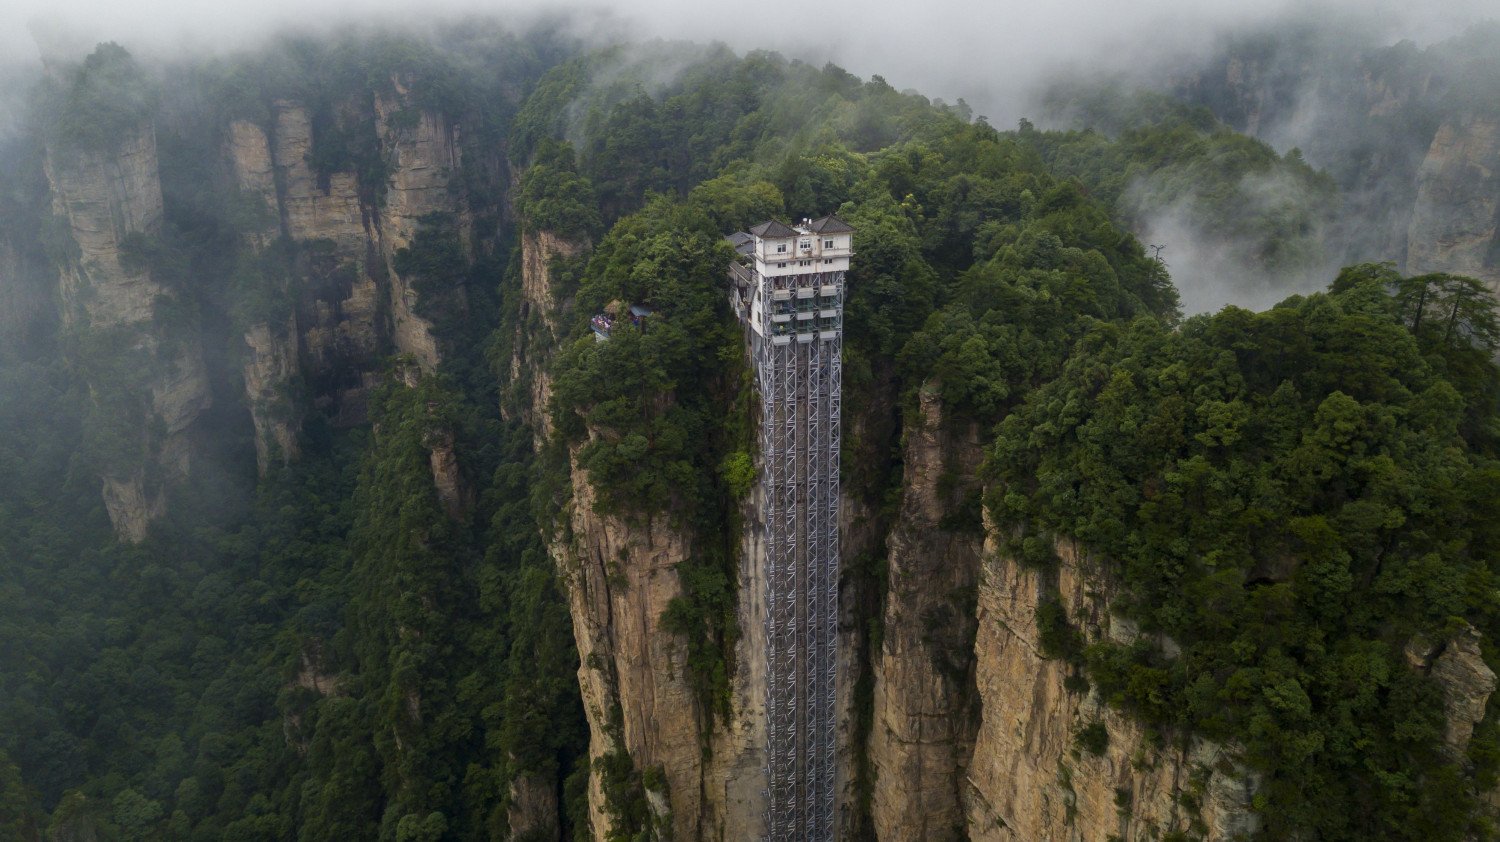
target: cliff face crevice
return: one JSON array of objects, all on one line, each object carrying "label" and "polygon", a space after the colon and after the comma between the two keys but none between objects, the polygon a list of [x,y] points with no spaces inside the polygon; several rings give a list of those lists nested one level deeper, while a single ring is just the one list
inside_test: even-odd
[{"label": "cliff face crevice", "polygon": [[[75,247],[72,258],[59,269],[59,286],[63,325],[84,339],[85,353],[79,361],[103,426],[128,427],[137,432],[123,451],[108,454],[102,478],[103,499],[118,537],[131,543],[143,540],[151,522],[164,513],[167,489],[187,476],[191,459],[190,427],[213,403],[200,341],[191,331],[166,329],[158,309],[175,301],[178,294],[155,279],[132,249],[161,233],[163,207],[154,127],[147,122],[120,137],[112,149],[103,151],[48,151],[45,166],[55,214],[65,220]],[[116,417],[124,406],[131,417]],[[125,359],[130,371],[117,370]]]},{"label": "cliff face crevice", "polygon": [[977,472],[983,453],[976,424],[945,426],[941,404],[935,393],[925,389],[919,397],[919,422],[905,431],[903,493],[899,516],[887,540],[888,581],[881,647],[875,660],[874,719],[868,750],[875,775],[871,819],[879,839],[945,839],[961,837],[965,821],[962,800],[964,773],[972,750],[978,713],[974,681],[974,597],[983,542],[976,504],[974,524],[954,524],[948,513],[959,511],[977,492]]}]

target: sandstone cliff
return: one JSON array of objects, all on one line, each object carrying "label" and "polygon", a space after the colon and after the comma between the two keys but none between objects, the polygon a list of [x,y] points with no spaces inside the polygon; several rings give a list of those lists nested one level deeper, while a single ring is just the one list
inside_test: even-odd
[{"label": "sandstone cliff", "polygon": [[511,782],[506,813],[506,822],[512,838],[532,840],[532,842],[557,842],[562,834],[559,822],[560,813],[555,782],[529,773],[518,777]]},{"label": "sandstone cliff", "polygon": [[[319,171],[312,109],[291,99],[274,101],[268,126],[238,119],[227,126],[224,155],[229,176],[242,201],[262,213],[263,224],[241,234],[251,251],[261,251],[281,237],[297,249],[285,277],[271,280],[284,290],[288,310],[247,325],[247,398],[255,425],[262,471],[269,444],[276,443],[284,455],[294,455],[299,413],[267,415],[274,394],[285,406],[300,383],[310,390],[312,404],[339,425],[363,423],[368,392],[376,383],[381,358],[392,352],[409,356],[425,371],[435,370],[442,357],[430,322],[418,312],[420,296],[413,281],[397,270],[397,255],[412,244],[425,221],[439,214],[451,219],[468,251],[474,247],[474,219],[457,179],[464,161],[458,117],[414,106],[401,79],[392,79],[390,91],[363,104],[356,99],[343,103],[333,119],[372,131],[384,164],[385,182],[365,185],[354,170]],[[446,292],[451,306],[464,307],[462,289]]]},{"label": "sandstone cliff", "polygon": [[[1177,829],[1205,839],[1237,840],[1258,827],[1250,808],[1256,779],[1229,750],[1202,740],[1161,741],[1127,715],[1110,709],[1070,676],[1075,668],[1041,653],[1037,606],[1055,599],[1087,639],[1130,639],[1134,626],[1109,612],[1113,583],[1071,543],[1059,544],[1060,566],[1053,574],[1035,570],[1001,554],[999,536],[980,519],[976,498],[984,443],[978,427],[948,419],[934,389],[923,389],[904,433],[902,503],[887,538],[887,591],[879,649],[874,660],[873,726],[865,749],[875,776],[870,806],[873,835],[880,840],[1147,840]],[[1109,737],[1100,755],[1081,748],[1076,735],[1098,723]]]},{"label": "sandstone cliff", "polygon": [[81,336],[89,336],[92,350],[80,361],[100,416],[117,416],[127,406],[132,418],[104,417],[97,426],[126,425],[135,432],[127,446],[111,441],[103,470],[103,498],[118,536],[133,543],[143,540],[151,522],[164,512],[167,488],[187,475],[191,458],[190,427],[212,402],[200,343],[190,326],[161,324],[161,311],[179,296],[159,282],[142,263],[138,248],[160,233],[163,211],[154,128],[146,122],[119,138],[110,150],[48,150],[45,167],[56,215],[65,219],[76,250],[59,272],[63,324]]},{"label": "sandstone cliff", "polygon": [[506,413],[518,417],[534,429],[539,450],[552,433],[552,424],[547,408],[551,399],[551,386],[548,363],[558,340],[560,306],[553,292],[552,264],[556,260],[576,257],[588,248],[589,243],[566,240],[549,231],[525,230],[521,236],[521,287],[509,366],[509,383],[516,392],[503,408]]},{"label": "sandstone cliff", "polygon": [[[590,732],[590,758],[625,757],[644,781],[658,836],[684,840],[732,840],[755,837],[764,822],[764,644],[758,619],[763,582],[757,529],[747,527],[742,534],[738,580],[739,636],[733,654],[729,716],[712,716],[701,707],[688,674],[688,642],[664,627],[663,616],[670,602],[684,593],[676,569],[694,553],[694,538],[661,515],[643,522],[597,513],[593,488],[573,457],[570,453],[573,495],[550,550],[566,584],[580,661],[579,681]],[[587,244],[566,241],[545,230],[522,234],[521,297],[511,357],[514,412],[533,426],[540,449],[553,434],[548,408],[552,390],[546,367],[560,331],[564,302],[556,301],[551,266],[556,258],[577,258]],[[612,825],[601,773],[596,768],[588,791],[593,838],[605,839]],[[753,493],[741,509],[743,523],[757,523],[758,501]]]},{"label": "sandstone cliff", "polygon": [[[993,536],[986,543],[978,590],[976,653],[976,682],[983,712],[964,788],[969,838],[976,841],[1154,839],[1173,830],[1212,840],[1247,839],[1259,826],[1250,808],[1257,778],[1238,763],[1232,749],[1194,738],[1158,741],[1133,719],[1100,703],[1095,690],[1084,691],[1067,680],[1072,669],[1063,661],[1042,656],[1036,609],[1044,600],[1057,599],[1069,621],[1090,641],[1105,637],[1128,642],[1134,627],[1109,612],[1113,584],[1069,541],[1057,545],[1060,562],[1054,575],[1031,569],[999,553]],[[1096,723],[1103,726],[1108,742],[1099,755],[1076,744],[1075,734]]]},{"label": "sandstone cliff", "polygon": [[245,390],[255,431],[255,445],[259,470],[263,476],[273,459],[287,464],[299,455],[297,412],[293,396],[289,394],[289,385],[298,377],[298,337],[294,318],[289,318],[285,324],[274,327],[267,323],[258,323],[249,327],[244,336],[248,350],[244,365]]},{"label": "sandstone cliff", "polygon": [[[598,513],[587,473],[578,467],[569,453],[573,495],[549,550],[566,584],[576,643],[580,656],[579,683],[590,734],[590,760],[626,752],[638,772],[651,771],[647,789],[655,819],[674,839],[699,839],[704,791],[703,715],[688,680],[686,643],[662,628],[662,616],[669,602],[683,592],[675,569],[692,551],[691,538],[661,517],[641,524]],[[515,385],[524,387],[520,413],[533,424],[539,445],[552,435],[548,407],[551,392],[546,370],[560,314],[552,292],[550,265],[555,256],[574,256],[583,248],[546,232],[527,232],[522,239],[521,310],[511,363]],[[596,769],[589,781],[589,817],[594,838],[603,840],[612,825],[601,773]]]},{"label": "sandstone cliff", "polygon": [[976,507],[973,524],[952,524],[950,513],[961,511],[964,500],[977,491],[977,472],[983,453],[976,424],[945,426],[941,404],[934,392],[922,391],[918,425],[905,431],[903,496],[899,517],[887,542],[888,583],[881,646],[875,665],[874,721],[868,749],[875,776],[871,819],[879,839],[946,839],[960,837],[965,822],[962,801],[964,772],[972,752],[977,712],[974,685],[974,595],[982,544]]},{"label": "sandstone cliff", "polygon": [[1436,645],[1419,637],[1408,644],[1406,654],[1411,667],[1430,676],[1441,690],[1444,698],[1445,744],[1449,750],[1461,756],[1468,746],[1476,725],[1484,718],[1487,706],[1497,686],[1496,675],[1485,662],[1481,652],[1482,634],[1466,623],[1451,639]]},{"label": "sandstone cliff", "polygon": [[391,173],[377,219],[378,244],[389,281],[388,291],[392,337],[396,349],[415,358],[428,371],[435,369],[441,356],[429,322],[416,313],[418,294],[410,278],[404,278],[397,270],[393,259],[398,251],[411,245],[424,218],[441,212],[452,215],[466,246],[472,239],[472,218],[458,190],[457,176],[462,163],[460,127],[451,116],[412,105],[402,79],[392,78],[393,94],[374,98],[377,134]]},{"label": "sandstone cliff", "polygon": [[[947,419],[934,393],[924,389],[904,431],[902,502],[887,539],[888,587],[874,672],[873,727],[865,747],[875,777],[869,812],[875,837],[884,840],[967,840],[999,842],[1030,840],[1158,840],[1173,832],[1201,840],[1249,840],[1262,826],[1254,805],[1262,776],[1243,761],[1237,748],[1187,733],[1163,733],[1104,703],[1078,666],[1044,653],[1041,610],[1053,605],[1085,643],[1106,640],[1128,646],[1141,636],[1135,624],[1113,611],[1120,590],[1107,565],[1070,540],[1056,541],[1057,566],[1040,570],[1009,556],[1003,539],[988,521],[971,533],[965,519],[977,480],[983,440],[978,431]],[[1496,689],[1498,679],[1482,657],[1480,633],[1466,626],[1442,640],[1412,640],[1406,651],[1411,667],[1431,677],[1443,695],[1446,750],[1461,758]],[[1160,634],[1150,641],[1171,657],[1177,644]]]},{"label": "sandstone cliff", "polygon": [[[572,472],[573,499],[569,507],[570,540],[555,542],[551,551],[566,581],[576,641],[581,659],[579,681],[590,732],[590,758],[625,751],[639,771],[651,771],[647,787],[656,819],[671,829],[672,839],[700,839],[703,804],[703,751],[700,743],[701,713],[688,680],[686,643],[663,628],[662,616],[671,600],[683,592],[675,568],[690,556],[691,539],[662,518],[639,525],[595,512],[595,498],[586,473],[575,466]],[[596,839],[603,840],[612,824],[600,773],[590,777],[590,819]]]},{"label": "sandstone cliff", "polygon": [[1201,71],[1177,82],[1177,88],[1190,98],[1208,106],[1233,127],[1263,139],[1281,151],[1299,147],[1310,163],[1337,177],[1344,195],[1335,237],[1344,263],[1389,259],[1408,274],[1445,272],[1478,277],[1500,292],[1500,238],[1496,232],[1500,208],[1500,122],[1488,107],[1463,104],[1492,98],[1471,75],[1469,46],[1443,42],[1421,51],[1410,43],[1376,48],[1362,46],[1334,31],[1309,31],[1274,47],[1254,40],[1230,47]]},{"label": "sandstone cliff", "polygon": [[[266,277],[251,306],[238,307],[244,389],[262,473],[273,458],[294,459],[306,407],[317,407],[336,425],[364,423],[366,399],[388,354],[404,354],[430,372],[442,358],[418,290],[420,278],[404,276],[396,267],[427,221],[441,216],[455,226],[470,258],[476,239],[474,217],[458,177],[463,161],[459,118],[414,105],[400,80],[392,80],[386,94],[342,102],[331,118],[353,131],[369,130],[381,157],[381,184],[366,184],[352,168],[319,170],[316,162],[342,159],[316,147],[313,110],[291,99],[274,101],[264,124],[237,119],[224,126],[222,177],[234,191],[241,248]],[[104,151],[49,150],[45,167],[56,215],[65,219],[76,249],[58,275],[63,324],[93,337],[91,357],[81,361],[114,450],[103,473],[103,494],[117,533],[129,540],[142,540],[151,521],[165,512],[165,492],[189,472],[191,426],[211,403],[199,329],[179,316],[192,309],[148,267],[150,247],[162,233],[163,202],[154,129],[147,122],[122,135]],[[466,295],[461,288],[442,290],[444,308],[462,316]],[[444,500],[456,510],[462,507],[462,490],[449,482]],[[452,478],[440,452],[434,452],[435,477]],[[9,250],[0,250],[0,272],[15,263]]]},{"label": "sandstone cliff", "polygon": [[1497,226],[1500,222],[1500,119],[1472,112],[1449,117],[1438,130],[1417,175],[1417,194],[1408,236],[1407,269],[1409,273],[1447,272],[1479,278],[1500,294],[1500,240],[1497,236]]}]

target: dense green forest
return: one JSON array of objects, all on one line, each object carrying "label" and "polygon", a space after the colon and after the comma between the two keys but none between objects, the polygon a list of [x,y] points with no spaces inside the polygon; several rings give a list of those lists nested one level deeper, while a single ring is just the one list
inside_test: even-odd
[{"label": "dense green forest", "polygon": [[[570,497],[569,451],[591,478],[599,510],[632,522],[664,517],[697,539],[665,624],[687,642],[692,686],[709,721],[728,714],[734,660],[740,503],[753,479],[753,389],[726,296],[727,234],[763,219],[839,214],[857,229],[845,327],[846,487],[884,518],[900,501],[902,426],[924,388],[939,395],[951,419],[986,431],[986,509],[1028,564],[1048,566],[1053,536],[1076,538],[1123,584],[1128,616],[1181,644],[1175,659],[1148,645],[1083,644],[1052,621],[1055,650],[1107,699],[1168,735],[1192,732],[1239,744],[1268,782],[1257,802],[1269,838],[1456,840],[1487,831],[1475,795],[1500,775],[1500,723],[1488,716],[1462,759],[1442,752],[1442,701],[1433,681],[1403,667],[1403,647],[1414,634],[1439,639],[1468,624],[1496,640],[1500,422],[1495,305],[1471,280],[1358,265],[1262,314],[1236,309],[1184,319],[1166,267],[1129,232],[1152,207],[1189,202],[1203,234],[1245,246],[1234,258],[1272,275],[1323,265],[1317,228],[1338,199],[1326,176],[1183,105],[1107,92],[1088,104],[1100,131],[997,130],[966,108],[767,53],[665,44],[589,51],[553,32],[523,38],[472,23],[429,39],[374,33],[329,41],[295,38],[258,53],[164,67],[139,63],[114,44],[34,91],[31,132],[8,142],[0,227],[34,234],[26,283],[48,285],[64,252],[39,161],[107,146],[123,125],[156,125],[166,223],[137,257],[174,286],[187,310],[160,335],[204,341],[215,386],[202,463],[140,545],[114,541],[99,493],[100,462],[123,450],[108,437],[87,328],[52,318],[0,345],[0,674],[0,836],[25,840],[507,839],[511,784],[529,776],[557,794],[564,838],[586,839],[588,774],[601,776],[614,840],[658,838],[646,801],[652,775],[609,755],[591,769],[565,585],[547,552]],[[366,423],[336,424],[317,400],[331,383],[298,383],[300,457],[257,476],[237,336],[319,277],[319,245],[281,240],[257,251],[242,236],[264,222],[216,178],[229,120],[266,124],[279,100],[309,104],[316,171],[356,173],[362,200],[381,206],[391,179],[370,115],[347,106],[389,92],[397,78],[416,105],[454,115],[496,159],[465,158],[461,187],[483,243],[466,242],[454,217],[428,217],[394,268],[412,277],[443,356],[435,372],[382,348]],[[552,440],[538,442],[522,411],[534,373],[509,368],[518,337],[541,329],[519,306],[520,236],[540,230],[588,247],[551,265],[561,324],[550,359]],[[877,638],[885,570],[879,557],[850,563],[842,580]],[[587,320],[620,301],[653,305],[650,327],[595,342]],[[451,449],[471,497],[455,510],[433,485],[432,452]],[[1245,214],[1248,176],[1289,189]],[[866,662],[854,739],[872,727]],[[958,529],[981,530],[978,498],[953,518]],[[871,768],[857,760],[858,788],[869,798]]]},{"label": "dense green forest", "polygon": [[[1494,592],[1497,396],[1495,303],[1467,309],[1474,282],[1440,276],[1403,279],[1386,266],[1358,266],[1343,271],[1328,293],[1295,298],[1259,315],[1234,308],[1188,320],[1173,332],[1150,320],[1096,327],[1058,377],[1003,423],[992,453],[992,515],[1013,527],[1017,549],[1038,565],[1051,565],[1049,535],[1067,535],[1102,555],[1127,592],[1121,612],[1180,643],[1183,653],[1170,659],[1145,638],[1131,645],[1102,642],[1085,648],[1064,620],[1053,629],[1056,653],[1076,662],[1110,701],[1164,727],[1179,727],[1244,744],[1250,761],[1270,776],[1260,807],[1273,838],[1311,831],[1319,838],[1459,838],[1490,825],[1469,826],[1476,812],[1462,781],[1465,763],[1440,749],[1444,725],[1437,689],[1405,667],[1404,644],[1416,634],[1440,640],[1470,622],[1487,631],[1497,619]],[[1486,737],[1470,745],[1471,759],[1493,781],[1495,744]]]}]

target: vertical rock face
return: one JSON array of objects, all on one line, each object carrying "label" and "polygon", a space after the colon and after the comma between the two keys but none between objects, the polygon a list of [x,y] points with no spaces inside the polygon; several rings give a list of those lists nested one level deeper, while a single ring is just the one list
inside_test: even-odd
[{"label": "vertical rock face", "polygon": [[983,539],[977,521],[971,533],[955,532],[946,518],[974,488],[982,452],[976,427],[946,430],[938,397],[925,389],[920,398],[921,424],[906,431],[904,485],[900,516],[888,540],[888,588],[881,648],[876,661],[874,719],[869,748],[875,776],[871,815],[877,837],[884,840],[960,838],[965,822],[962,800],[964,771],[972,750],[977,712],[973,681],[974,631],[973,599]]},{"label": "vertical rock face", "polygon": [[454,446],[454,437],[451,429],[445,427],[431,434],[425,443],[429,451],[429,463],[436,492],[446,514],[455,521],[461,520],[470,507],[472,495],[468,486],[464,483]]},{"label": "vertical rock face", "polygon": [[102,497],[117,537],[129,543],[139,543],[145,539],[151,523],[166,512],[165,501],[161,494],[147,487],[143,471],[117,476],[106,475],[102,479]]},{"label": "vertical rock face", "polygon": [[341,424],[357,424],[366,421],[365,402],[375,380],[375,361],[381,356],[385,335],[381,321],[380,290],[368,271],[372,251],[364,224],[356,175],[352,172],[332,172],[323,185],[310,164],[313,146],[311,113],[303,106],[285,100],[274,103],[273,139],[270,145],[278,190],[278,209],[284,235],[293,242],[308,244],[307,280],[298,297],[297,314],[304,364],[314,388],[314,403]]},{"label": "vertical rock face", "polygon": [[67,308],[64,315],[69,324],[83,323],[96,328],[118,325],[146,325],[153,319],[155,298],[164,291],[145,271],[126,269],[122,262],[121,242],[132,234],[151,235],[160,230],[163,210],[154,130],[148,124],[121,138],[112,152],[49,153],[46,164],[55,213],[66,218],[78,251],[76,262],[62,273],[63,295]]},{"label": "vertical rock face", "polygon": [[[300,455],[298,436],[300,418],[293,386],[300,372],[300,333],[295,312],[286,314],[284,321],[254,323],[245,330],[244,341],[247,351],[243,366],[246,398],[254,427],[258,470],[264,476],[274,458],[285,464]],[[232,180],[245,202],[254,204],[262,222],[256,229],[243,232],[243,240],[254,249],[266,248],[280,233],[275,167],[268,137],[260,126],[240,119],[230,123],[224,151]]]},{"label": "vertical rock face", "polygon": [[[590,733],[589,756],[595,760],[616,752],[628,752],[637,770],[660,770],[660,783],[647,788],[655,817],[678,839],[700,838],[705,790],[701,712],[688,680],[686,643],[662,627],[662,616],[669,602],[683,593],[676,569],[693,551],[689,537],[660,519],[641,524],[595,512],[595,497],[587,475],[574,461],[571,472],[574,494],[567,513],[569,538],[555,540],[549,550],[566,582],[575,637],[580,657],[579,682]],[[583,248],[542,231],[523,235],[522,315],[512,362],[512,372],[530,375],[528,412],[541,442],[550,436],[550,386],[544,368],[558,314],[551,293],[549,265],[554,256],[573,256]],[[598,771],[591,776],[589,792],[590,822],[595,839],[605,840],[612,823]]]},{"label": "vertical rock face", "polygon": [[522,233],[522,284],[520,306],[510,362],[510,382],[521,387],[524,394],[518,395],[516,411],[520,418],[535,429],[538,443],[544,442],[553,432],[547,409],[551,399],[551,383],[546,366],[558,332],[558,303],[553,295],[551,265],[555,258],[574,258],[588,247],[588,243],[568,241],[549,231],[528,231]]},{"label": "vertical rock face", "polygon": [[1485,281],[1492,290],[1500,291],[1500,242],[1497,238],[1497,225],[1500,221],[1500,119],[1471,113],[1452,117],[1440,126],[1418,174],[1416,200],[1409,231],[1407,267],[1409,273],[1446,272],[1471,276]]},{"label": "vertical rock face", "polygon": [[1443,693],[1446,725],[1445,742],[1449,750],[1461,756],[1466,751],[1476,725],[1484,718],[1487,705],[1498,683],[1495,674],[1484,661],[1480,647],[1483,635],[1471,626],[1464,624],[1461,630],[1448,642],[1434,647],[1422,639],[1412,641],[1406,648],[1407,659],[1412,667],[1431,676]]},{"label": "vertical rock face", "polygon": [[295,459],[301,453],[298,438],[298,417],[293,396],[289,394],[290,386],[298,375],[298,337],[295,318],[289,317],[286,324],[274,327],[266,323],[255,324],[244,335],[248,351],[244,365],[244,383],[255,432],[255,445],[259,470],[263,476],[274,458],[285,464]]},{"label": "vertical rock face", "polygon": [[558,842],[561,832],[558,819],[560,813],[555,783],[530,774],[517,777],[511,782],[506,816],[511,838],[532,840],[536,842]]},{"label": "vertical rock face", "polygon": [[239,189],[245,202],[254,202],[263,213],[263,221],[258,230],[246,232],[245,236],[255,247],[264,247],[279,234],[278,202],[276,188],[276,173],[267,136],[260,126],[247,121],[237,120],[230,123],[224,156],[229,163],[233,182]]},{"label": "vertical rock face", "polygon": [[[1091,641],[1105,636],[1128,641],[1134,630],[1108,612],[1112,586],[1070,542],[1057,546],[1061,561],[1054,578],[999,554],[995,541],[989,541],[979,577],[976,681],[983,711],[965,791],[969,839],[994,841],[1144,839],[1175,830],[1212,840],[1254,835],[1259,823],[1250,808],[1257,782],[1228,749],[1200,739],[1158,746],[1135,720],[1100,703],[1096,691],[1080,692],[1067,687],[1068,664],[1041,655],[1036,609],[1045,599],[1057,598],[1069,620]],[[1079,747],[1074,738],[1083,727],[1102,724],[1109,738],[1101,755]],[[1198,810],[1188,809],[1186,793],[1198,794]]]},{"label": "vertical rock face", "polygon": [[392,175],[382,210],[382,230],[392,251],[409,245],[423,217],[429,214],[454,212],[456,208],[451,185],[462,163],[459,127],[446,116],[433,111],[413,108],[404,101],[406,90],[397,82],[395,97],[377,97],[375,101],[379,134],[392,164]]},{"label": "vertical rock face", "polygon": [[313,145],[312,117],[307,107],[285,100],[279,100],[273,104],[274,122],[274,143],[271,147],[280,194],[280,210],[286,236],[297,241],[329,240],[340,255],[361,256],[366,250],[367,238],[356,173],[349,171],[335,171],[322,180],[312,167]]},{"label": "vertical rock face", "polygon": [[440,357],[430,324],[413,310],[419,295],[409,281],[397,272],[392,258],[399,249],[410,246],[424,217],[437,213],[453,213],[467,245],[472,224],[468,211],[455,196],[454,180],[462,163],[459,127],[442,114],[412,107],[405,99],[407,92],[400,80],[393,80],[396,96],[375,98],[377,130],[391,168],[391,177],[379,215],[380,244],[390,281],[389,296],[393,341],[400,352],[412,355],[427,371],[435,368]]},{"label": "vertical rock face", "polygon": [[243,120],[233,120],[229,127],[226,154],[231,165],[236,183],[241,190],[264,201],[269,209],[277,206],[276,195],[275,172],[268,139],[263,129],[257,124]]},{"label": "vertical rock face", "polygon": [[[731,684],[731,709],[727,721],[716,722],[711,744],[712,751],[704,772],[704,815],[701,838],[729,840],[761,838],[765,831],[766,807],[766,762],[767,728],[765,699],[766,663],[766,640],[761,615],[766,584],[764,534],[752,527],[741,534],[740,567],[737,579],[737,612],[740,635],[734,651],[735,670]],[[756,482],[742,508],[742,522],[753,525],[761,521],[755,516],[761,505],[761,488]]]},{"label": "vertical rock face", "polygon": [[[554,541],[550,551],[566,581],[580,662],[579,681],[590,732],[590,758],[627,751],[634,767],[645,773],[648,801],[659,825],[677,840],[733,840],[754,837],[764,821],[764,644],[757,619],[764,572],[758,568],[757,535],[744,533],[739,580],[739,627],[728,721],[716,718],[711,729],[689,680],[686,641],[662,627],[666,606],[683,592],[676,568],[693,553],[692,538],[660,517],[647,522],[629,521],[595,512],[595,497],[586,473],[573,464],[567,539]],[[575,257],[586,247],[541,230],[522,236],[522,311],[513,348],[512,382],[524,388],[518,412],[535,426],[539,443],[550,437],[552,426],[547,410],[551,389],[545,366],[557,332],[559,316],[549,265],[554,257]],[[594,838],[605,839],[612,824],[598,772],[589,787],[590,817]],[[748,501],[745,522],[754,522],[755,498]]]},{"label": "vertical rock face", "polygon": [[[640,770],[658,770],[664,787],[647,787],[667,809],[655,808],[658,820],[669,821],[675,839],[699,839],[703,792],[700,712],[687,676],[687,647],[681,639],[662,628],[662,616],[671,600],[683,593],[676,569],[693,551],[688,537],[661,521],[635,525],[594,511],[595,499],[587,474],[575,466],[572,473],[574,493],[570,514],[572,541],[565,545],[554,545],[553,552],[567,582],[576,641],[581,659],[579,678],[590,734],[590,757],[596,759],[624,749]],[[591,778],[590,815],[596,839],[604,839],[611,822],[598,773]]]},{"label": "vertical rock face", "polygon": [[[372,104],[345,103],[333,119],[356,122],[368,116],[389,180],[381,185],[364,185],[354,170],[318,171],[313,115],[305,105],[285,99],[274,102],[269,126],[233,120],[226,133],[225,156],[229,174],[244,200],[265,207],[265,227],[245,234],[251,247],[262,250],[280,235],[299,247],[295,276],[283,279],[289,294],[290,343],[271,351],[267,338],[280,336],[280,317],[248,327],[245,341],[253,350],[248,366],[257,366],[254,386],[247,375],[247,397],[258,432],[284,438],[281,428],[261,411],[269,391],[287,391],[298,374],[311,388],[313,403],[340,426],[365,422],[368,393],[378,380],[378,361],[391,351],[411,356],[425,372],[436,368],[442,356],[429,322],[416,312],[420,296],[412,281],[396,270],[396,253],[412,244],[425,217],[440,213],[452,217],[467,249],[474,239],[473,220],[456,180],[462,161],[459,126],[451,116],[413,107],[398,82],[392,94],[375,97]],[[290,353],[298,365],[269,364],[268,354],[280,360]],[[462,289],[454,294],[462,307]]]},{"label": "vertical rock face", "polygon": [[65,218],[77,249],[73,259],[59,272],[64,324],[95,337],[112,337],[111,348],[100,355],[108,358],[128,353],[145,370],[129,372],[133,382],[124,385],[104,373],[111,359],[90,360],[84,366],[94,373],[90,383],[97,402],[113,390],[142,391],[144,417],[114,420],[140,432],[140,452],[114,455],[103,475],[103,498],[118,536],[134,543],[144,539],[149,523],[164,512],[166,486],[187,476],[190,458],[189,427],[212,402],[201,347],[195,335],[169,335],[157,321],[157,304],[177,296],[125,256],[126,243],[133,237],[148,238],[159,233],[163,212],[154,129],[147,123],[121,137],[112,151],[49,152],[45,165],[56,215]]}]

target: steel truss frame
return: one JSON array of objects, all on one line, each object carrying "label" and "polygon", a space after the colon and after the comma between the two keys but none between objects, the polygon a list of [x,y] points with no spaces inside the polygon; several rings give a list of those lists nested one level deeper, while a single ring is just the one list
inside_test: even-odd
[{"label": "steel truss frame", "polygon": [[[837,827],[835,780],[841,416],[841,369],[843,272],[807,274],[774,279],[777,288],[835,285],[838,318],[833,337],[825,340],[815,327],[810,341],[772,342],[769,330],[754,339],[755,362],[762,403],[761,449],[764,467],[761,479],[764,503],[767,588],[764,619],[767,648],[766,710],[768,734],[768,838],[774,842],[832,842]],[[769,305],[770,279],[759,278],[757,294]]]}]

